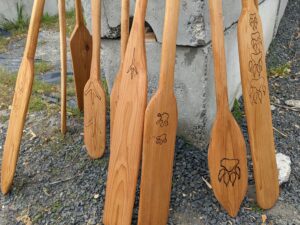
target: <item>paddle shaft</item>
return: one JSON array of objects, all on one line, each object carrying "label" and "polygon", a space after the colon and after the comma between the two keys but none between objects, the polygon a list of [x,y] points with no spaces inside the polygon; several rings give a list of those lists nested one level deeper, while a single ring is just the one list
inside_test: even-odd
[{"label": "paddle shaft", "polygon": [[164,32],[162,50],[162,58],[160,72],[159,89],[167,92],[174,91],[174,75],[176,55],[176,40],[178,29],[179,12],[180,4],[180,0],[176,0],[172,1],[168,0],[166,2],[166,8],[165,19]]},{"label": "paddle shaft", "polygon": [[129,10],[130,5],[130,1],[128,0],[122,0],[121,15],[121,63],[122,63],[124,58],[128,41],[129,35],[129,14],[130,8]]},{"label": "paddle shaft", "polygon": [[65,13],[66,11],[65,4],[65,0],[60,0],[58,1],[59,15],[60,36],[60,45],[61,65],[61,130],[62,134],[66,134],[66,94],[67,80],[66,82],[67,74],[67,53],[66,32],[66,17]]},{"label": "paddle shaft", "polygon": [[82,7],[81,0],[76,0],[75,3],[76,19],[76,24],[79,25],[84,25],[84,20],[83,16]]},{"label": "paddle shaft", "polygon": [[29,29],[26,44],[24,54],[24,56],[28,58],[29,59],[33,59],[35,55],[37,44],[38,37],[40,24],[41,18],[42,17],[45,0],[35,0],[32,11],[32,15],[30,21]]},{"label": "paddle shaft", "polygon": [[211,24],[212,44],[213,48],[214,62],[215,84],[216,93],[217,109],[218,112],[225,110],[229,110],[228,98],[227,85],[226,64],[225,47],[224,37],[224,33],[223,28],[224,30],[222,11],[222,0],[210,0],[209,2],[210,6]]},{"label": "paddle shaft", "polygon": [[101,0],[92,0],[92,19],[93,17],[92,24],[92,28],[93,36],[92,34],[93,42],[92,60],[91,69],[91,79],[98,80],[100,80],[100,58],[101,38],[101,25],[100,21],[101,15]]}]

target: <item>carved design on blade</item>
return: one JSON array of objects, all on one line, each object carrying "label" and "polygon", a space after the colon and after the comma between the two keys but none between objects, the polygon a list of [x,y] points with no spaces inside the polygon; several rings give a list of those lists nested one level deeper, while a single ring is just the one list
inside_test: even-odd
[{"label": "carved design on blade", "polygon": [[161,145],[165,144],[166,142],[167,144],[167,134],[163,134],[161,135],[156,137],[156,144]]},{"label": "carved design on blade", "polygon": [[221,160],[220,165],[220,169],[218,177],[218,179],[220,183],[222,182],[227,186],[231,183],[233,187],[237,179],[239,180],[241,176],[240,171],[239,162],[241,162],[237,159],[231,159],[225,158]]},{"label": "carved design on blade", "polygon": [[168,126],[169,122],[168,124],[169,116],[169,114],[165,112],[163,113],[158,113],[157,116],[159,118],[156,123],[158,125],[161,127]]},{"label": "carved design on blade", "polygon": [[262,53],[263,45],[263,41],[261,37],[261,35],[258,30],[258,20],[256,14],[254,13],[255,14],[250,14],[249,22],[251,29],[252,27],[251,40],[251,54],[249,64],[249,71],[252,75],[252,77],[250,83],[250,94],[249,92],[250,99],[252,104],[255,104],[262,103],[263,97],[266,93],[266,87],[265,82],[266,82],[262,75],[263,69],[263,51]]},{"label": "carved design on blade", "polygon": [[127,69],[127,74],[130,74],[132,80],[137,74],[138,76],[138,72],[137,69],[135,65],[135,48],[133,54],[132,62],[128,70]]}]

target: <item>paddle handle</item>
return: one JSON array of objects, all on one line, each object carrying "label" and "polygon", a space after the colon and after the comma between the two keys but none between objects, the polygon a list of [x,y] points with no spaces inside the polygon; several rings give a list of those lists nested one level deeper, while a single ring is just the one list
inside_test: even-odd
[{"label": "paddle handle", "polygon": [[91,78],[94,79],[98,80],[100,75],[100,58],[101,38],[101,0],[92,0],[91,4],[92,8],[92,29],[93,35],[92,33],[93,45],[92,59],[91,72]]},{"label": "paddle handle", "polygon": [[59,13],[59,17],[60,37],[60,47],[61,67],[61,133],[64,134],[66,133],[66,86],[67,86],[66,82],[67,70],[67,53],[66,32],[66,13],[65,15],[66,9],[65,4],[65,0],[59,0],[58,3]]},{"label": "paddle handle", "polygon": [[162,89],[173,91],[174,87],[174,75],[176,55],[176,43],[177,37],[180,6],[180,0],[166,0],[166,9],[165,16],[164,29],[162,49],[162,58],[160,71],[160,75],[159,88]]},{"label": "paddle handle", "polygon": [[213,50],[214,62],[215,84],[216,93],[217,109],[220,110],[229,109],[228,100],[227,86],[226,63],[225,48],[224,33],[223,29],[224,29],[223,21],[222,6],[222,0],[210,0],[209,3],[211,23],[212,45]]},{"label": "paddle handle", "polygon": [[45,0],[35,0],[34,3],[32,11],[32,15],[30,21],[29,29],[27,39],[24,55],[25,56],[28,58],[33,59],[35,55],[37,44],[38,39],[39,31],[41,20],[43,13],[43,11]]},{"label": "paddle handle", "polygon": [[254,0],[254,4],[255,3],[257,9],[259,9],[259,0]]},{"label": "paddle handle", "polygon": [[123,61],[125,54],[128,41],[129,35],[129,17],[130,5],[130,1],[128,0],[122,0],[121,13],[121,61]]},{"label": "paddle handle", "polygon": [[76,24],[79,25],[83,25],[84,23],[83,13],[82,8],[81,0],[75,0],[75,4],[76,18]]}]

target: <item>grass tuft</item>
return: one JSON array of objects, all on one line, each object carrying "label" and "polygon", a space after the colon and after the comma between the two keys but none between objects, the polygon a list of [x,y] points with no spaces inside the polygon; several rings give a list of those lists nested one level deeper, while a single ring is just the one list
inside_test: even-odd
[{"label": "grass tuft", "polygon": [[234,103],[233,110],[232,108],[232,113],[234,117],[239,124],[242,122],[243,116],[244,115],[242,111],[239,103],[237,99],[236,99]]},{"label": "grass tuft", "polygon": [[52,64],[46,61],[42,60],[38,61],[36,61],[34,66],[35,68],[35,74],[44,74],[52,70],[55,67]]},{"label": "grass tuft", "polygon": [[291,71],[291,63],[289,62],[287,63],[274,68],[271,68],[269,74],[272,77],[284,77],[289,75]]}]

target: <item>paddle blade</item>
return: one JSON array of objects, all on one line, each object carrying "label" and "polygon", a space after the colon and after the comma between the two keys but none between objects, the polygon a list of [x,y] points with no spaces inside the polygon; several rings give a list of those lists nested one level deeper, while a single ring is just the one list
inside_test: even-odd
[{"label": "paddle blade", "polygon": [[10,117],[6,139],[4,147],[2,162],[1,183],[1,189],[3,194],[7,194],[12,186],[14,176],[19,153],[20,145],[29,104],[34,76],[34,70],[33,61],[28,59],[24,58],[20,67],[16,84]]},{"label": "paddle blade", "polygon": [[87,28],[82,25],[77,25],[71,37],[70,44],[73,66],[74,76],[76,91],[78,107],[82,111],[84,107],[84,88],[90,76],[91,65],[92,53],[92,38]]},{"label": "paddle blade", "polygon": [[253,168],[256,186],[257,201],[260,207],[264,209],[271,208],[277,200],[279,195],[279,189],[278,174],[276,162],[272,120],[267,75],[267,70],[265,60],[264,42],[261,21],[257,9],[254,4],[248,4],[248,10],[244,10],[238,24],[238,35],[241,75],[243,94],[247,123],[253,164]]},{"label": "paddle blade", "polygon": [[98,80],[89,80],[84,90],[84,102],[85,100],[84,109],[84,140],[86,147],[87,151],[91,158],[95,159],[99,158],[103,155],[105,150],[106,134],[106,102],[105,93],[101,85]]},{"label": "paddle blade", "polygon": [[142,166],[141,186],[139,212],[138,223],[140,225],[148,224],[163,225],[167,224],[169,212],[170,197],[171,193],[173,168],[174,155],[176,136],[177,122],[178,124],[177,105],[174,94],[162,93],[158,92],[151,100],[147,108],[145,116],[144,130]]},{"label": "paddle blade", "polygon": [[120,70],[116,76],[111,93],[110,98],[110,128],[111,136],[112,138],[113,126],[113,125],[115,117],[115,113],[117,106],[117,105],[119,98],[119,91],[121,78],[120,73],[121,73]]},{"label": "paddle blade", "polygon": [[222,115],[218,115],[212,130],[211,139],[208,155],[208,160],[211,182],[215,196],[232,218],[236,216],[247,191],[248,179],[246,148],[243,136],[240,129],[230,112],[227,112]]}]

